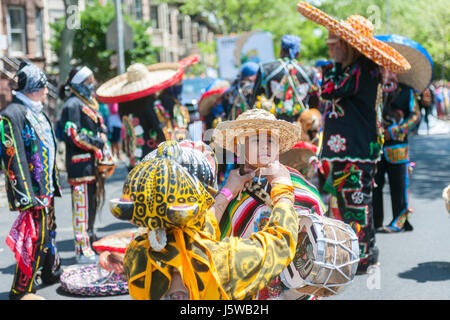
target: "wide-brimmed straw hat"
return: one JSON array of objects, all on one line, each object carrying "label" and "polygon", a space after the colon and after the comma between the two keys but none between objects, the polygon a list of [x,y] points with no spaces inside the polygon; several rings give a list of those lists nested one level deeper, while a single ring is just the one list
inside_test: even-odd
[{"label": "wide-brimmed straw hat", "polygon": [[375,37],[377,39],[387,43],[394,48],[406,58],[411,65],[411,69],[404,73],[398,75],[399,82],[409,86],[420,92],[422,92],[430,83],[432,79],[433,69],[433,62],[431,57],[425,48],[417,42],[399,35],[381,35]]},{"label": "wide-brimmed straw hat", "polygon": [[221,96],[230,88],[230,84],[227,80],[219,79],[215,79],[205,90],[205,91],[200,98],[198,104],[198,111],[201,116],[205,116],[209,114],[212,108],[216,103]]},{"label": "wide-brimmed straw hat", "polygon": [[213,135],[213,141],[215,145],[232,152],[236,151],[235,147],[238,138],[253,135],[259,132],[268,132],[272,135],[277,136],[279,140],[280,154],[288,150],[301,140],[301,125],[297,123],[291,123],[284,120],[279,120],[271,113],[263,109],[254,108],[246,111],[238,116],[236,120],[220,122],[215,129]]},{"label": "wide-brimmed straw hat", "polygon": [[141,63],[135,63],[128,68],[126,73],[113,78],[101,85],[96,92],[97,99],[101,102],[106,103],[119,103],[133,100],[147,96],[162,90],[175,84],[181,80],[184,73],[184,69],[198,61],[198,57],[191,56],[177,63],[159,63],[147,66]]},{"label": "wide-brimmed straw hat", "polygon": [[348,43],[365,56],[379,65],[395,73],[401,73],[405,72],[411,68],[409,61],[397,51],[386,43],[374,38],[373,33],[373,25],[369,20],[359,15],[353,15],[349,17],[344,21],[342,20],[338,21],[317,8],[301,0],[297,6],[297,11],[310,20],[323,26],[332,33],[341,38]]},{"label": "wide-brimmed straw hat", "polygon": [[287,151],[280,155],[279,159],[280,163],[300,171],[308,167],[311,157],[316,156],[317,152],[317,146],[309,142],[305,141],[301,141],[293,147]]}]

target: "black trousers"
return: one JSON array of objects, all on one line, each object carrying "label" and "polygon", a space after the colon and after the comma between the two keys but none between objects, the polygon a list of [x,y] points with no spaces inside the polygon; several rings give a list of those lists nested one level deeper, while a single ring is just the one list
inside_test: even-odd
[{"label": "black trousers", "polygon": [[377,165],[377,171],[375,177],[376,188],[374,190],[374,199],[373,203],[375,228],[382,227],[384,218],[383,199],[383,188],[385,184],[385,178],[386,172],[388,177],[391,197],[392,213],[393,217],[389,225],[400,229],[405,228],[412,228],[407,220],[407,217],[411,210],[408,206],[408,163],[400,163],[396,164],[390,163],[382,156],[382,160]]},{"label": "black trousers", "polygon": [[373,200],[373,181],[376,165],[372,163],[340,162],[333,162],[332,167],[332,177],[338,205],[340,217],[343,221],[353,227],[358,236],[360,248],[360,260],[358,270],[365,271],[371,265],[376,264],[378,260],[378,250],[375,244],[375,229],[374,225],[372,204]]},{"label": "black trousers", "polygon": [[31,262],[32,272],[31,278],[24,274],[17,265],[15,271],[14,279],[10,293],[10,299],[15,300],[20,298],[27,293],[35,293],[37,287],[42,283],[52,283],[56,274],[59,270],[61,265],[59,255],[55,243],[56,231],[56,227],[54,209],[54,200],[52,199],[51,205],[43,209],[31,209],[34,223],[39,238],[33,244],[33,261]]}]

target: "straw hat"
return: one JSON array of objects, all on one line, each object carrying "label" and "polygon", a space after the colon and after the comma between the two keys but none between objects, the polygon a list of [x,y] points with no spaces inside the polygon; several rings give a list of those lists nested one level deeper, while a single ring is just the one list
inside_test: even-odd
[{"label": "straw hat", "polygon": [[297,123],[291,123],[284,120],[279,120],[271,113],[263,109],[254,108],[246,111],[238,116],[236,120],[220,122],[213,133],[213,142],[224,149],[235,152],[235,145],[237,137],[243,137],[252,135],[259,131],[265,132],[269,132],[273,135],[279,136],[280,154],[288,150],[298,142],[301,140],[301,125]]},{"label": "straw hat", "polygon": [[206,88],[200,99],[198,103],[198,109],[200,116],[204,116],[208,115],[212,108],[216,103],[221,96],[227,91],[231,84],[227,81],[222,79],[216,79]]},{"label": "straw hat", "polygon": [[294,147],[280,155],[279,161],[284,165],[288,166],[300,171],[308,167],[310,158],[317,154],[317,146],[309,142],[305,141],[300,141],[302,142],[297,143]]},{"label": "straw hat", "polygon": [[365,56],[379,65],[384,67],[389,70],[396,73],[401,73],[405,72],[411,68],[410,64],[402,55],[389,45],[373,37],[373,24],[367,19],[358,15],[353,15],[344,20],[339,21],[331,17],[322,11],[303,1],[297,4],[297,11],[310,20],[323,26],[331,32],[344,40]]},{"label": "straw hat", "polygon": [[405,57],[411,65],[411,69],[404,73],[398,75],[399,82],[407,85],[421,92],[428,86],[432,78],[433,68],[433,62],[431,57],[425,48],[415,41],[399,35],[381,35],[375,37],[377,39],[387,43]]},{"label": "straw hat", "polygon": [[184,73],[184,68],[198,62],[198,56],[190,56],[177,63],[159,63],[147,66],[141,63],[135,63],[128,68],[126,73],[113,78],[101,85],[96,92],[97,98],[100,102],[107,103],[117,103],[129,101],[144,97],[174,85],[181,80]]}]

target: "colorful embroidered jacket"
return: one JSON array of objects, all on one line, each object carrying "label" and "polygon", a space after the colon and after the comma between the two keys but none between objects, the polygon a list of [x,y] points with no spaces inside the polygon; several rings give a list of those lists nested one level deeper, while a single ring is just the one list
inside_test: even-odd
[{"label": "colorful embroidered jacket", "polygon": [[329,65],[324,71],[323,78],[321,97],[330,101],[325,111],[323,145],[320,158],[331,161],[377,162],[382,142],[380,129],[381,125],[381,105],[382,101],[381,88],[381,75],[380,68],[373,62],[361,55],[355,62],[344,68],[338,63]]},{"label": "colorful embroidered jacket", "polygon": [[383,154],[387,161],[391,163],[405,163],[409,161],[408,154],[408,147],[407,134],[419,123],[420,117],[420,111],[417,99],[412,88],[403,84],[398,84],[397,89],[387,95],[384,100],[383,117],[384,125],[393,139],[386,140],[383,146]]},{"label": "colorful embroidered jacket", "polygon": [[[1,158],[6,181],[7,194],[10,210],[24,210],[33,207],[38,208],[42,208],[51,204],[51,198],[55,196],[61,197],[61,190],[58,171],[54,159],[51,161],[50,157],[55,155],[50,155],[50,150],[56,150],[56,139],[52,131],[53,141],[47,141],[45,133],[33,114],[18,98],[14,98],[11,104],[0,112]],[[49,123],[51,128],[53,128],[50,121],[44,114],[45,118]],[[53,163],[53,170],[49,170],[50,163]]]},{"label": "colorful embroidered jacket", "polygon": [[[250,106],[254,106],[258,101],[258,96],[264,95],[268,100],[274,95],[275,113],[277,118],[292,122],[297,119],[302,110],[299,105],[295,102],[295,94],[299,96],[305,106],[318,107],[319,95],[318,84],[314,71],[308,66],[301,64],[298,61],[285,58],[267,62],[260,65],[250,101]],[[285,78],[286,73],[290,73],[290,77]],[[284,77],[288,82],[282,83]]]},{"label": "colorful embroidered jacket", "polygon": [[69,184],[74,185],[84,183],[93,183],[96,179],[96,161],[102,159],[102,150],[104,146],[104,142],[100,137],[100,133],[107,133],[107,128],[103,123],[103,119],[99,111],[92,108],[83,103],[77,96],[71,95],[64,103],[62,112],[60,122],[64,128],[64,140],[66,144],[66,166]]},{"label": "colorful embroidered jacket", "polygon": [[[123,142],[125,151],[130,161],[130,167],[133,167],[149,153],[155,149],[162,142],[167,141],[166,136],[174,135],[174,131],[183,127],[187,128],[188,116],[180,111],[182,108],[176,107],[177,103],[168,89],[165,89],[157,98],[155,94],[127,102],[119,103],[119,112],[124,128],[124,138]],[[182,124],[177,124],[177,119],[181,119],[187,123]]]}]

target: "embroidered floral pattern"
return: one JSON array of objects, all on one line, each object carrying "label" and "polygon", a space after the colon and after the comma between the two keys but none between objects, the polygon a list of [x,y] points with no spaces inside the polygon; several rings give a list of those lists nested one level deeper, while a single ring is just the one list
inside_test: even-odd
[{"label": "embroidered floral pattern", "polygon": [[22,135],[24,142],[25,145],[28,146],[32,143],[31,142],[36,140],[36,137],[34,129],[27,124],[26,124],[24,129],[22,131]]},{"label": "embroidered floral pattern", "polygon": [[40,175],[43,171],[43,166],[41,162],[40,154],[39,153],[35,153],[31,156],[31,160],[29,157],[28,152],[27,154],[27,158],[29,158],[29,169],[32,175],[32,177],[35,181],[40,182]]},{"label": "embroidered floral pattern", "polygon": [[336,153],[347,150],[346,149],[346,140],[345,138],[340,136],[340,134],[335,134],[337,135],[332,135],[328,141],[327,144],[332,151]]}]

